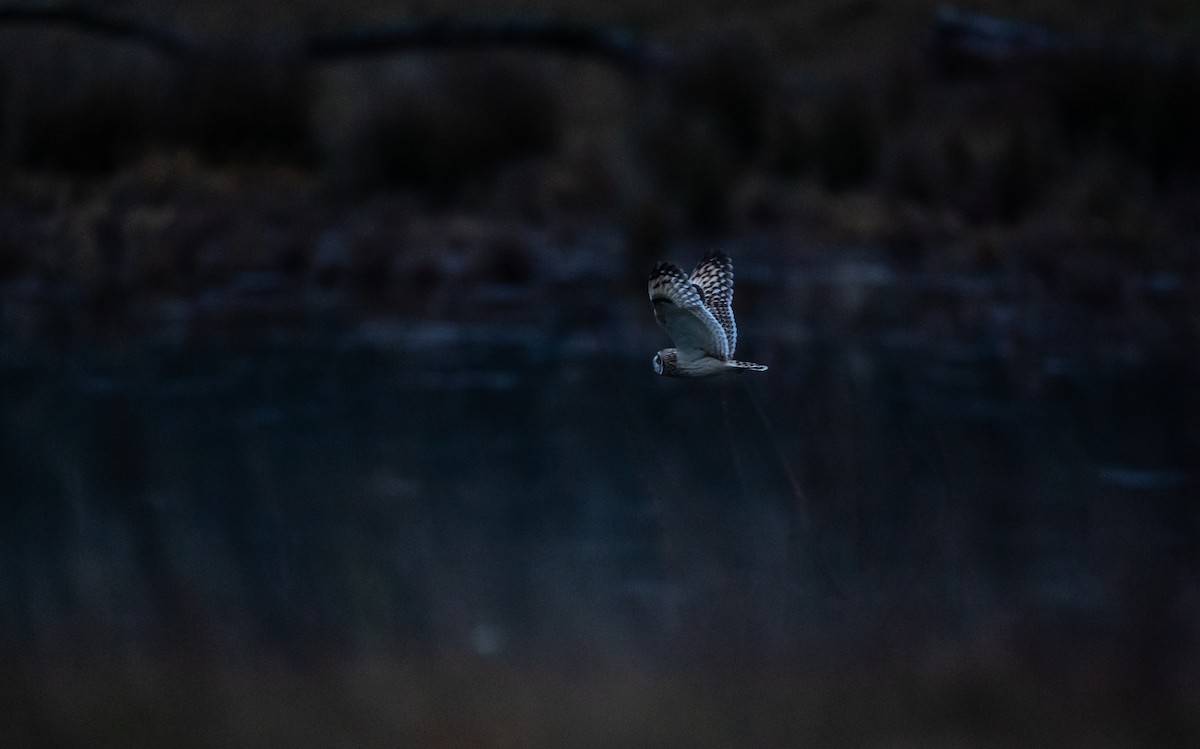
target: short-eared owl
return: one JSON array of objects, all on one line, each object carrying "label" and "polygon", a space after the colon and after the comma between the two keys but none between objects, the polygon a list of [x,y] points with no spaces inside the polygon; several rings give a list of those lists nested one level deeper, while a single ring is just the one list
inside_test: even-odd
[{"label": "short-eared owl", "polygon": [[649,295],[656,319],[672,338],[676,346],[659,351],[653,359],[654,372],[665,376],[688,377],[706,377],[734,370],[766,371],[768,366],[732,359],[736,347],[737,331],[732,309],[733,285],[732,260],[723,252],[709,251],[689,277],[677,265],[660,262],[655,265],[649,277]]}]

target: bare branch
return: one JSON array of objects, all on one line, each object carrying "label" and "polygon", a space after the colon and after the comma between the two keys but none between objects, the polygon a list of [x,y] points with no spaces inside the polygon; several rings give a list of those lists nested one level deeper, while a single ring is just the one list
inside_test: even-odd
[{"label": "bare branch", "polygon": [[[302,48],[308,62],[319,63],[359,59],[420,50],[478,48],[520,48],[601,60],[633,74],[659,71],[670,64],[672,56],[664,46],[644,40],[625,29],[591,26],[559,21],[499,21],[495,22],[435,20],[424,22],[314,34],[303,40]],[[82,33],[145,45],[169,56],[178,57],[204,51],[203,43],[171,29],[90,9],[74,7],[0,7],[0,25],[41,25],[65,28]]]},{"label": "bare branch", "polygon": [[574,56],[597,58],[634,73],[654,72],[671,64],[672,56],[664,46],[644,41],[624,29],[587,26],[572,23],[527,21],[484,22],[478,21],[434,21],[377,28],[369,28],[309,36],[306,47],[308,58],[316,62],[333,61],[391,54],[420,49],[488,47],[527,48]]},{"label": "bare branch", "polygon": [[0,24],[16,25],[20,24],[56,26],[88,34],[141,44],[171,56],[178,56],[199,50],[199,45],[196,41],[169,29],[138,21],[84,8],[62,7],[10,7],[0,9]]}]

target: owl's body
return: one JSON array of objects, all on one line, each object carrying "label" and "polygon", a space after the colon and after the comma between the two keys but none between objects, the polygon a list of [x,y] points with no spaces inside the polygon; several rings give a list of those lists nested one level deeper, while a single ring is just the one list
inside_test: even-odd
[{"label": "owl's body", "polygon": [[732,310],[733,282],[732,260],[723,252],[709,251],[689,277],[678,266],[667,263],[657,263],[649,276],[649,294],[656,318],[677,346],[659,351],[652,360],[656,374],[680,377],[708,377],[736,370],[766,371],[767,366],[733,359],[737,338],[737,331]]},{"label": "owl's body", "polygon": [[705,377],[718,375],[734,370],[766,371],[769,367],[760,364],[735,360],[723,360],[707,355],[695,357],[681,357],[677,348],[667,348],[657,353],[653,361],[655,372],[665,376],[688,377]]}]

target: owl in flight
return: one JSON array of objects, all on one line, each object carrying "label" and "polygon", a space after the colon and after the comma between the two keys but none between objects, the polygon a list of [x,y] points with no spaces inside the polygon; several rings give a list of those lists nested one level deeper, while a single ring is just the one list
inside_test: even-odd
[{"label": "owl in flight", "polygon": [[768,366],[732,359],[738,335],[732,309],[733,285],[732,260],[723,252],[709,251],[689,277],[675,264],[658,262],[650,273],[648,288],[656,319],[674,341],[676,347],[660,350],[653,359],[654,371],[659,375],[681,377],[706,377],[734,370],[766,371]]}]

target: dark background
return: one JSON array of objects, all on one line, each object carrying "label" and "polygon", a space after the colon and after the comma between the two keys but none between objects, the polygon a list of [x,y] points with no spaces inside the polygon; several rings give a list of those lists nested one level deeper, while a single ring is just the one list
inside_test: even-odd
[{"label": "dark background", "polygon": [[[941,11],[934,2],[674,3],[80,3],[107,16],[0,17],[0,743],[9,746],[363,745],[441,747],[1188,746],[1200,741],[1200,475],[1200,13],[1192,1],[975,3],[961,9],[1015,19],[1017,26]],[[644,278],[660,258],[689,268],[713,246],[734,258],[740,358],[768,363],[771,371],[702,382],[656,378],[649,360],[669,340],[653,321]],[[397,29],[408,23],[424,47],[323,57],[312,40],[351,29]],[[537,22],[520,46],[465,44],[458,21]],[[548,43],[565,27],[629,44]],[[113,31],[112,16],[143,24]]]}]

